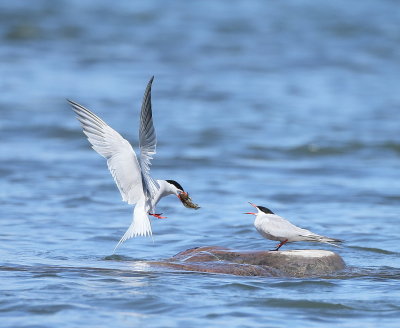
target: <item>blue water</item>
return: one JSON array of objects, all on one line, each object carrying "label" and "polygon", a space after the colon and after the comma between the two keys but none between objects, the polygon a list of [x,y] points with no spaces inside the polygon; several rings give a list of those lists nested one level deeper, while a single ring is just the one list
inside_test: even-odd
[{"label": "blue water", "polygon": [[[227,324],[231,327],[398,327],[400,318],[400,250],[399,241],[400,163],[400,47],[400,3],[392,0],[319,2],[311,1],[70,1],[43,0],[34,2],[4,1],[0,3],[0,314],[1,327],[220,327]],[[169,219],[153,221],[154,240],[143,238],[129,240],[112,256],[113,248],[131,222],[132,208],[122,201],[102,158],[91,149],[65,99],[70,98],[89,107],[136,146],[140,104],[147,81],[154,73],[153,112],[159,142],[151,173],[157,178],[178,180],[202,208],[195,212],[183,207],[172,197],[163,199],[158,208]],[[298,225],[328,236],[347,240],[344,248],[302,243],[285,245],[285,249],[318,248],[338,251],[348,266],[338,274],[307,279],[251,277],[184,272],[149,267],[145,261],[163,259],[194,246],[217,245],[243,250],[270,249],[275,243],[259,236],[252,225],[253,217],[241,214],[250,210],[247,200],[268,207]]]}]

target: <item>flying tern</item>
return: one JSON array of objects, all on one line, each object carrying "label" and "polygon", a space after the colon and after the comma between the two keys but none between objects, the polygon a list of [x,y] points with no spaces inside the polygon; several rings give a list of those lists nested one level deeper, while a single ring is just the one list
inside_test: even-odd
[{"label": "flying tern", "polygon": [[140,117],[139,142],[140,154],[138,158],[129,142],[91,111],[74,101],[68,100],[82,125],[83,131],[95,151],[107,159],[108,168],[120,192],[123,201],[135,206],[133,213],[133,220],[128,229],[118,243],[114,250],[122,243],[128,239],[138,236],[152,236],[152,231],[151,225],[148,214],[160,219],[166,218],[155,212],[155,208],[160,199],[169,195],[176,195],[185,207],[197,209],[197,204],[193,204],[188,194],[179,183],[173,180],[155,180],[150,175],[150,168],[152,156],[156,153],[156,135],[152,118],[151,89],[154,76],[148,83],[144,95]]},{"label": "flying tern", "polygon": [[287,243],[300,241],[313,242],[320,242],[329,244],[338,247],[335,243],[341,243],[342,240],[330,238],[316,234],[308,230],[295,226],[286,219],[275,214],[268,208],[250,203],[250,204],[257,209],[257,213],[248,212],[244,214],[252,214],[256,216],[254,223],[256,229],[264,238],[281,242],[274,249],[276,252],[282,246]]}]

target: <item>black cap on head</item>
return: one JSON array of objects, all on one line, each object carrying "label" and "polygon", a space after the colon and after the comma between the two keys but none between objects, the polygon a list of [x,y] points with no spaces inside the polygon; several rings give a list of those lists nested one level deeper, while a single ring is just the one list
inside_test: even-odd
[{"label": "black cap on head", "polygon": [[183,187],[177,182],[173,180],[166,180],[167,182],[173,185],[178,189],[184,191]]},{"label": "black cap on head", "polygon": [[257,208],[266,214],[274,214],[271,210],[265,207],[261,206],[257,206]]}]

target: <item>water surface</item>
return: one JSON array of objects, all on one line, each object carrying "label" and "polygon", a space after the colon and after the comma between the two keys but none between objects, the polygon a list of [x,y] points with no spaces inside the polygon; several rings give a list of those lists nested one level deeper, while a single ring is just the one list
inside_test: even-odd
[{"label": "water surface", "polygon": [[[129,327],[219,327],[228,323],[233,327],[356,327],[397,327],[400,318],[399,263],[400,140],[399,45],[400,8],[396,0],[323,3],[311,1],[219,1],[183,2],[148,1],[144,2],[60,1],[41,0],[31,4],[13,1],[0,3],[0,177],[0,278],[0,314],[3,327],[97,327],[102,326]],[[126,242],[113,257],[112,250],[129,225],[133,208],[123,203],[103,160],[91,149],[64,98],[70,98],[92,109],[136,146],[140,103],[147,81],[154,73],[153,110],[159,142],[151,173],[157,178],[178,180],[202,207],[198,212],[183,208],[174,197],[163,199],[158,208],[169,219],[153,221],[154,240],[139,238]],[[252,227],[252,217],[241,214],[250,210],[247,200],[268,207],[298,225],[329,236],[346,240],[344,249],[306,244],[289,244],[286,249],[318,247],[338,251],[349,267],[338,274],[307,279],[242,277],[153,269],[145,261],[163,259],[194,246],[216,245],[240,249],[270,249],[275,242],[263,240]]]}]

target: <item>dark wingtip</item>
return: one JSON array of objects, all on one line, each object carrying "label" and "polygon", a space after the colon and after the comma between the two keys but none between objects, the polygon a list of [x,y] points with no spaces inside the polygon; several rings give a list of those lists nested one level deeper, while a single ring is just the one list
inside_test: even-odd
[{"label": "dark wingtip", "polygon": [[76,106],[80,106],[78,103],[74,101],[67,98],[66,99],[68,102],[72,107]]},{"label": "dark wingtip", "polygon": [[146,95],[151,96],[151,91],[152,85],[154,78],[154,76],[152,76],[149,81],[146,87],[145,94],[145,98],[146,96]]},{"label": "dark wingtip", "polygon": [[67,98],[66,99],[67,101],[72,108],[72,110],[76,112],[76,107],[80,105],[79,104]]}]

